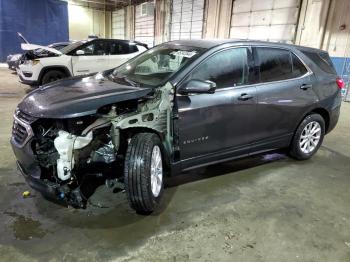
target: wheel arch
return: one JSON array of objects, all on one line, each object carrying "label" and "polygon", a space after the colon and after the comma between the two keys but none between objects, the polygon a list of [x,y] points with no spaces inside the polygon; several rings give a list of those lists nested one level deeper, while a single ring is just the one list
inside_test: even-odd
[{"label": "wheel arch", "polygon": [[317,114],[321,115],[325,122],[325,133],[327,133],[329,128],[330,119],[330,115],[328,111],[324,108],[318,107],[320,108],[316,108],[312,110],[312,111],[308,113],[308,115],[313,113],[317,113]]},{"label": "wheel arch", "polygon": [[72,76],[71,72],[69,70],[66,66],[46,66],[41,69],[38,79],[39,84],[42,84],[42,80],[44,75],[51,70],[58,70],[64,73],[68,77]]},{"label": "wheel arch", "polygon": [[330,114],[327,109],[326,109],[322,107],[317,107],[310,110],[305,114],[303,116],[299,121],[297,125],[294,130],[294,134],[301,123],[305,118],[306,117],[311,114],[315,113],[321,115],[325,122],[325,133],[327,133],[329,128],[330,120]]},{"label": "wheel arch", "polygon": [[154,129],[147,127],[141,127],[135,126],[137,127],[131,127],[119,130],[121,131],[121,140],[120,140],[123,152],[127,148],[127,144],[122,145],[123,141],[125,144],[125,142],[136,134],[141,133],[151,133],[156,134],[159,138],[162,144],[162,149],[161,147],[162,152],[164,155],[164,159],[163,159],[168,169],[170,166],[170,158],[171,154],[167,149],[165,141],[165,134],[158,131]]}]

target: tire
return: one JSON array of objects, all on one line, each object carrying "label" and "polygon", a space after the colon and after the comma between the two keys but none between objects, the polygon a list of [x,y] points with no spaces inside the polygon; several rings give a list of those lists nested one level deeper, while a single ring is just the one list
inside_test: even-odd
[{"label": "tire", "polygon": [[[307,115],[298,127],[294,135],[292,142],[290,146],[290,155],[294,158],[298,160],[305,160],[311,158],[317,151],[322,144],[325,133],[325,122],[322,116],[318,114],[314,113],[313,114]],[[319,128],[320,130],[316,132]]]},{"label": "tire", "polygon": [[[125,189],[130,207],[134,209],[137,213],[144,214],[149,214],[154,211],[159,204],[162,197],[164,186],[164,170],[163,168],[164,164],[161,141],[157,135],[152,133],[140,133],[133,136],[128,146],[125,159],[124,170],[124,177]],[[157,159],[159,164],[160,165],[156,166]],[[160,159],[156,158],[158,155]]]},{"label": "tire", "polygon": [[61,71],[57,70],[49,70],[49,71],[45,73],[42,79],[42,84],[44,85],[58,80],[66,77],[66,74]]}]

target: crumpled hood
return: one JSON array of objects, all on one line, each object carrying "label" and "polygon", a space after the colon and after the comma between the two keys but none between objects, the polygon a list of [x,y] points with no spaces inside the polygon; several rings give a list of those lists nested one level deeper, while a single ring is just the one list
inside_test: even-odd
[{"label": "crumpled hood", "polygon": [[53,48],[46,46],[37,45],[33,44],[26,43],[22,43],[21,46],[22,50],[29,51],[31,51],[39,49],[47,50],[48,51],[55,54],[62,55],[62,52],[59,51]]},{"label": "crumpled hood", "polygon": [[122,85],[104,78],[100,73],[92,76],[78,77],[71,78],[55,82],[41,87],[28,94],[18,105],[18,109],[32,116],[40,118],[66,118],[77,117],[96,113],[97,109],[105,105],[128,100],[141,98],[152,92],[152,88],[142,88]]}]

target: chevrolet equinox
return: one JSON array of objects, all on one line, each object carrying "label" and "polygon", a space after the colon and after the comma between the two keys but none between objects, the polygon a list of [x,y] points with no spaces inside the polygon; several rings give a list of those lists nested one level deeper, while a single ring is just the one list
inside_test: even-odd
[{"label": "chevrolet equinox", "polygon": [[88,178],[95,177],[109,185],[117,181],[125,190],[130,206],[140,213],[150,213],[156,208],[162,198],[165,176],[177,174],[182,171],[280,148],[288,148],[291,156],[299,160],[306,160],[316,153],[322,143],[324,136],[334,128],[338,120],[341,102],[341,89],[344,83],[337,75],[327,52],[317,49],[285,44],[255,41],[219,40],[197,40],[193,41],[174,41],[165,43],[148,50],[116,68],[91,75],[75,77],[44,85],[30,93],[20,102],[15,112],[11,143],[17,159],[18,167],[29,185],[47,197],[71,206],[84,208],[96,180]]}]

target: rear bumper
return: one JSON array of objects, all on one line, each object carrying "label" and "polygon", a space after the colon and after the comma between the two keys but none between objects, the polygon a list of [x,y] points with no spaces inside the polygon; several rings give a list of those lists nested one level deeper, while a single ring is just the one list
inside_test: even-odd
[{"label": "rear bumper", "polygon": [[330,113],[329,125],[326,133],[328,133],[332,131],[336,126],[338,122],[340,114],[340,105],[338,106],[337,107],[332,109],[329,113]]}]

